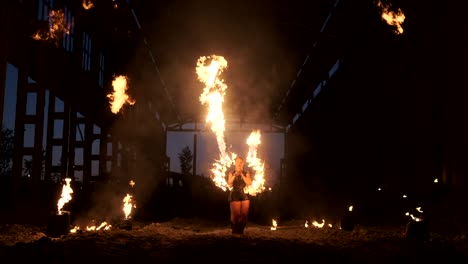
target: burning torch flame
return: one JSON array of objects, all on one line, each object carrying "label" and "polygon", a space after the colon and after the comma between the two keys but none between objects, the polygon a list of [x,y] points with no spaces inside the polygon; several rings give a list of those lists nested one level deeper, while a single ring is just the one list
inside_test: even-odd
[{"label": "burning torch flame", "polygon": [[309,227],[307,219],[304,226],[306,227],[304,228],[308,228]]},{"label": "burning torch flame", "polygon": [[135,184],[135,183],[132,179],[129,183],[129,184],[132,188]]},{"label": "burning torch flame", "polygon": [[126,220],[130,218],[130,214],[132,210],[133,205],[132,204],[132,196],[128,194],[124,197],[123,201],[124,203],[123,209],[125,217],[125,221]]},{"label": "burning torch flame", "polygon": [[94,8],[94,4],[90,1],[92,0],[83,0],[82,5],[85,10],[88,10],[92,8],[93,6]]},{"label": "burning torch flame", "polygon": [[49,24],[49,30],[46,32],[42,32],[38,31],[31,37],[35,40],[44,40],[42,41],[52,40],[56,41],[55,44],[58,45],[58,41],[63,35],[64,34],[69,34],[70,32],[70,25],[68,25],[65,22],[64,14],[62,10],[51,10],[49,13],[49,18],[48,16]]},{"label": "burning torch flame", "polygon": [[110,103],[111,107],[111,111],[115,114],[117,114],[120,110],[122,106],[126,103],[133,105],[135,104],[135,100],[131,99],[126,93],[127,88],[128,90],[127,81],[127,77],[125,76],[118,76],[112,81],[112,85],[114,90],[113,94],[108,94],[107,97],[111,99]]},{"label": "burning torch flame", "polygon": [[353,211],[353,206],[351,206],[353,205],[349,206],[348,210],[351,212]]},{"label": "burning torch flame", "polygon": [[71,195],[73,192],[73,191],[70,185],[71,180],[70,178],[66,178],[65,180],[66,182],[63,186],[62,190],[61,197],[58,201],[58,214],[61,215],[62,213],[62,211],[61,211],[64,205],[72,199]]},{"label": "burning torch flame", "polygon": [[315,221],[312,223],[313,226],[319,228],[323,228],[324,224],[325,226],[325,221],[326,220],[322,219],[322,223],[317,223],[319,222]]},{"label": "burning torch flame", "polygon": [[434,183],[438,183],[438,179],[436,178],[434,181]]},{"label": "burning torch flame", "polygon": [[393,11],[389,11],[390,6],[386,6],[379,0],[377,4],[377,6],[381,8],[382,12],[382,16],[381,14],[382,19],[386,21],[386,23],[397,28],[393,31],[397,34],[402,34],[404,30],[403,31],[402,24],[405,20],[405,16],[399,7],[396,13]]},{"label": "burning torch flame", "polygon": [[265,189],[264,185],[265,181],[264,176],[264,163],[257,158],[257,146],[261,143],[260,138],[260,131],[259,130],[251,132],[251,133],[247,140],[247,144],[249,145],[249,149],[248,154],[246,160],[249,167],[252,167],[255,172],[255,175],[251,185],[248,186],[245,191],[247,193],[254,196],[259,192],[263,191]]},{"label": "burning torch flame", "polygon": [[271,230],[276,230],[277,228],[277,221],[274,219],[272,219],[272,225]]}]

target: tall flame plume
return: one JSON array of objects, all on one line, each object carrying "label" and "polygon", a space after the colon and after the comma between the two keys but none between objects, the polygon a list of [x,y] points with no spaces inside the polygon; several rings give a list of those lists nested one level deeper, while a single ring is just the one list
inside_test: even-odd
[{"label": "tall flame plume", "polygon": [[[219,154],[219,159],[214,162],[212,170],[212,179],[217,186],[224,190],[231,189],[228,185],[226,179],[226,172],[229,167],[233,165],[235,160],[238,155],[232,152],[227,152],[226,147],[226,143],[224,138],[225,124],[226,123],[223,110],[224,97],[226,93],[227,87],[223,79],[220,78],[221,73],[227,68],[228,64],[224,57],[215,55],[203,56],[198,59],[197,63],[196,72],[198,76],[198,80],[205,84],[203,91],[199,98],[202,104],[208,106],[208,111],[205,122],[210,124],[211,131],[215,134],[218,146]],[[248,166],[252,168],[255,172],[255,176],[251,185],[247,187],[244,191],[252,196],[264,190],[264,164],[257,157],[257,148],[260,143],[260,130],[252,132],[247,141],[249,148],[246,160]],[[206,63],[210,60],[210,64]]]},{"label": "tall flame plume", "polygon": [[[197,63],[196,72],[198,76],[198,80],[205,84],[203,91],[199,98],[202,104],[203,105],[208,104],[208,113],[205,121],[211,125],[211,129],[215,134],[220,155],[219,159],[213,164],[212,173],[212,179],[216,185],[224,190],[229,189],[225,176],[227,168],[233,164],[236,154],[229,155],[226,150],[226,143],[224,139],[225,123],[224,113],[222,108],[227,87],[220,75],[227,66],[227,62],[224,57],[214,55],[210,56],[203,56],[198,59]],[[206,65],[207,59],[211,59],[211,63]]]},{"label": "tall flame plume", "polygon": [[65,180],[65,184],[64,184],[62,189],[61,198],[59,199],[57,204],[58,208],[58,214],[61,215],[62,213],[62,209],[65,204],[69,202],[72,198],[71,194],[73,193],[73,190],[70,185],[71,180],[70,178],[66,178]]}]

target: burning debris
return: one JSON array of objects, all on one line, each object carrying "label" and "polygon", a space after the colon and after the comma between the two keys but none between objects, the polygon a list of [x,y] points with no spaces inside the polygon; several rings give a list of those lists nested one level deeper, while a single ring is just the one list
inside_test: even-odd
[{"label": "burning debris", "polygon": [[272,225],[270,229],[271,230],[276,230],[277,228],[277,221],[274,219],[272,219]]},{"label": "burning debris", "polygon": [[126,92],[128,88],[128,80],[126,76],[116,76],[112,82],[113,89],[114,91],[112,94],[108,94],[107,97],[110,98],[110,103],[111,111],[115,114],[117,114],[125,103],[129,104],[130,105],[134,105],[136,101],[130,98],[126,93]]},{"label": "burning debris", "polygon": [[323,228],[324,224],[325,226],[325,221],[326,220],[322,219],[322,223],[318,223],[317,221],[313,221],[312,224],[313,226],[319,228]]},{"label": "burning debris", "polygon": [[[198,76],[198,80],[205,84],[203,91],[199,99],[203,105],[208,104],[208,113],[206,118],[206,122],[211,124],[211,129],[215,134],[218,145],[218,149],[220,153],[220,158],[213,164],[212,175],[212,179],[217,186],[225,191],[231,188],[228,185],[225,177],[227,169],[234,164],[237,153],[228,153],[226,149],[226,142],[224,141],[225,121],[223,107],[224,97],[226,93],[227,86],[220,77],[221,74],[227,66],[227,61],[221,56],[213,55],[208,57],[204,56],[200,57],[197,62],[196,72]],[[247,155],[247,163],[255,172],[252,184],[243,191],[253,196],[264,190],[264,163],[257,158],[257,148],[260,143],[260,130],[252,132],[246,142],[249,147],[249,151]],[[211,63],[206,65],[207,59],[211,59]]]},{"label": "burning debris", "polygon": [[423,218],[422,215],[423,211],[420,207],[416,207],[416,211],[417,211],[419,215],[415,216],[409,212],[406,212],[405,215],[410,217],[410,220],[407,225],[405,234],[408,239],[423,240],[429,240],[430,236],[428,221]]},{"label": "burning debris", "polygon": [[32,37],[35,40],[50,41],[54,41],[56,46],[58,46],[59,40],[66,34],[70,34],[71,23],[66,23],[63,11],[61,10],[50,10],[48,18],[49,24],[49,28],[47,32],[43,32],[39,31],[35,33]]},{"label": "burning debris", "polygon": [[381,8],[382,14],[381,16],[383,20],[384,20],[390,25],[395,27],[397,28],[393,31],[397,34],[402,34],[404,30],[403,29],[402,25],[405,19],[405,15],[404,14],[399,7],[396,12],[392,11],[390,11],[391,6],[389,5],[385,5],[379,0],[377,4],[377,6]]},{"label": "burning debris", "polygon": [[[105,221],[98,226],[94,225],[90,226],[86,226],[86,231],[93,231],[106,230],[110,230],[112,226],[113,225],[111,225]],[[78,226],[76,226],[70,230],[70,233],[78,233],[83,230]]]},{"label": "burning debris", "polygon": [[94,8],[94,5],[91,0],[83,0],[82,5],[85,10],[88,10],[92,8],[93,6]]}]

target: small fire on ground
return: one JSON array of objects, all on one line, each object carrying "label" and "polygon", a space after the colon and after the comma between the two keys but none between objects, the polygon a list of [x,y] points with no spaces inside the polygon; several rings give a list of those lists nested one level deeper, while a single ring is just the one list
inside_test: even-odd
[{"label": "small fire on ground", "polygon": [[[122,209],[124,214],[124,220],[128,220],[131,219],[132,208],[136,208],[136,204],[134,201],[133,196],[127,193],[125,197],[123,199],[123,205]],[[105,221],[100,224],[101,225],[95,226],[97,225],[92,225],[86,226],[86,228],[82,231],[93,231],[106,230],[110,230],[113,226]],[[82,230],[80,226],[74,226],[70,231],[70,233],[76,233],[81,230]],[[132,179],[129,183],[129,185],[133,188],[135,184],[135,183]],[[68,180],[67,183],[69,182]]]}]

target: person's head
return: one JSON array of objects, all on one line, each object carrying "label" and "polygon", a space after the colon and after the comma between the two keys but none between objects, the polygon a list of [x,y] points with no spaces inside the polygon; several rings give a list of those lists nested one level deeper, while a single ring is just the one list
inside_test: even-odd
[{"label": "person's head", "polygon": [[243,170],[244,166],[244,158],[240,157],[236,157],[235,162],[235,171],[239,171]]}]

